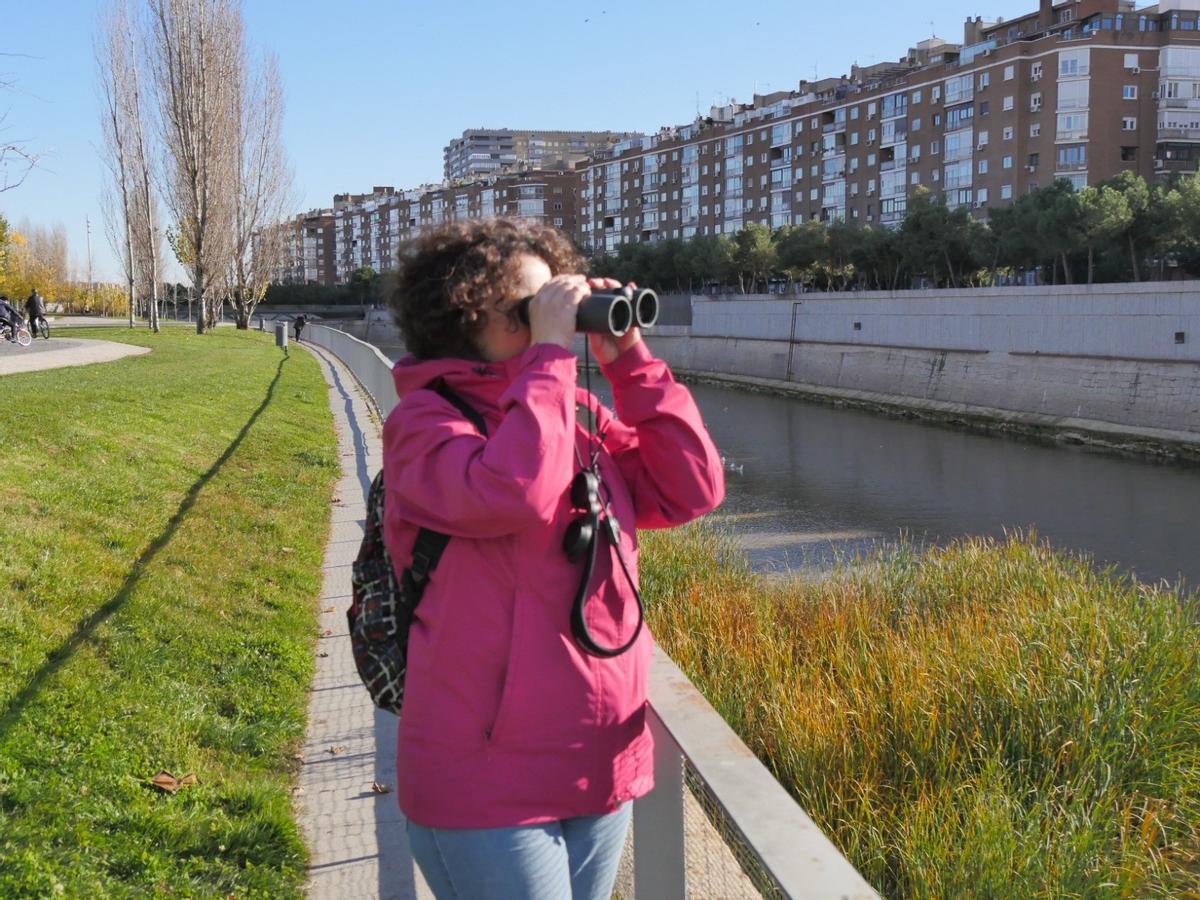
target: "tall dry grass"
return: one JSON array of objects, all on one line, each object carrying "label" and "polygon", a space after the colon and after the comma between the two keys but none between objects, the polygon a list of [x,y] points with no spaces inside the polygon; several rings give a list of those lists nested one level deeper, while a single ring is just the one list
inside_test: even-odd
[{"label": "tall dry grass", "polygon": [[1144,586],[1019,534],[1001,542],[973,539],[919,553],[904,545],[819,581],[782,581],[753,574],[723,535],[702,525],[674,532],[643,534],[642,574],[650,620],[659,641],[722,715],[879,891],[889,897],[993,897],[1200,896],[1200,630],[1196,622],[1197,597]]}]

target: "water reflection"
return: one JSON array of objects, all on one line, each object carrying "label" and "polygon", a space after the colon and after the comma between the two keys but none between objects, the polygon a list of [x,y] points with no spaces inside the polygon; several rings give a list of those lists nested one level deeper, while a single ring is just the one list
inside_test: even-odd
[{"label": "water reflection", "polygon": [[1135,571],[1140,579],[1200,582],[1200,468],[1162,464],[1003,437],[976,434],[794,400],[698,384],[692,388],[713,437],[731,469],[726,472],[729,499],[719,513],[739,535],[753,564],[759,569],[827,568],[835,558],[908,533],[915,539],[939,542],[963,535],[1002,536],[1005,530],[1033,527],[1057,547],[1091,553],[1100,561]]}]

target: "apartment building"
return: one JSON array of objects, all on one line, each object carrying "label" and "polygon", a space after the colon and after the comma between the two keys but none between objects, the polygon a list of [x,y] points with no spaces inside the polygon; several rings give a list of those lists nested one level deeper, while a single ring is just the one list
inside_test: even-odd
[{"label": "apartment building", "polygon": [[532,219],[559,227],[569,235],[579,233],[576,190],[578,177],[574,172],[528,171],[500,175],[459,185],[426,185],[410,190],[397,190],[391,187],[377,187],[368,195],[337,195],[343,201],[340,206],[335,202],[333,232],[336,283],[346,283],[357,268],[368,266],[379,272],[395,268],[397,254],[402,243],[419,235],[423,229],[455,219],[509,216]]},{"label": "apartment building", "polygon": [[632,133],[596,131],[523,131],[504,129],[475,129],[464,131],[461,137],[453,139],[444,149],[444,177],[448,182],[463,181],[510,171],[541,169],[567,171],[593,154],[608,150],[621,140],[633,137]]},{"label": "apartment building", "polygon": [[926,187],[953,207],[966,206],[983,218],[991,207],[1062,177],[1082,188],[1129,169],[1149,179],[1195,171],[1200,138],[1200,0],[1169,0],[1138,10],[1130,0],[1042,0],[1037,11],[1008,22],[967,19],[962,45],[931,38],[895,62],[851,70],[851,76],[799,83],[798,90],[755,97],[753,104],[729,104],[686,126],[665,128],[654,136],[628,139],[579,168],[580,244],[592,252],[612,252],[622,243],[735,232],[751,221],[776,227],[812,220],[898,225],[916,188]]},{"label": "apartment building", "polygon": [[[270,282],[282,284],[317,284],[330,286],[335,283],[336,271],[334,252],[334,209],[313,209],[276,226],[274,236],[282,243],[276,263],[271,267]],[[260,253],[261,235],[254,235],[254,253]]]}]

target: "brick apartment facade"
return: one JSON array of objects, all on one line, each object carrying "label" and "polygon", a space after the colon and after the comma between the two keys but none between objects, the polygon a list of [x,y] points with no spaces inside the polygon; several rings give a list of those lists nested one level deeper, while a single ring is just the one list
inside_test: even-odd
[{"label": "brick apartment facade", "polygon": [[1140,11],[1124,0],[1042,0],[1039,10],[1009,22],[967,21],[962,46],[935,39],[921,43],[899,62],[852,70],[851,77],[800,83],[798,91],[755,97],[755,104],[714,109],[711,117],[626,143],[580,168],[581,227],[576,239],[592,252],[612,252],[622,243],[737,231],[750,221],[777,227],[812,219],[895,225],[904,217],[908,197],[921,185],[954,206],[967,205],[983,218],[989,208],[1064,176],[1081,188],[1128,168],[1149,179],[1175,172],[1194,172],[1200,139],[1200,33],[1196,0],[1170,0]]},{"label": "brick apartment facade", "polygon": [[522,131],[506,129],[475,129],[464,131],[461,137],[453,139],[444,149],[444,177],[448,182],[463,181],[504,172],[534,169],[567,171],[590,156],[610,149],[619,141],[635,136],[631,133],[595,131]]},{"label": "brick apartment facade", "polygon": [[531,171],[503,175],[458,186],[437,186],[398,191],[390,187],[376,187],[370,195],[358,195],[335,208],[332,230],[337,283],[346,283],[357,268],[369,266],[378,272],[394,268],[398,250],[403,242],[417,236],[422,229],[455,219],[512,216],[532,219],[555,226],[572,235],[578,232],[576,187],[579,177],[573,172]]},{"label": "brick apartment facade", "polygon": [[333,209],[315,209],[298,215],[276,227],[282,230],[283,251],[279,265],[272,270],[271,282],[283,284],[310,284],[333,285],[336,279],[334,252]]},{"label": "brick apartment facade", "polygon": [[[625,243],[736,232],[752,221],[775,228],[810,220],[898,226],[918,186],[985,219],[989,208],[1065,177],[1081,188],[1130,169],[1148,180],[1196,172],[1200,141],[1200,0],[1169,0],[1138,10],[1131,0],[1040,0],[1039,10],[1006,22],[967,18],[962,45],[934,38],[919,44],[898,61],[851,69],[850,76],[799,83],[798,90],[755,96],[753,104],[729,104],[685,126],[662,128],[655,136],[541,131],[537,135],[604,135],[622,140],[593,151],[571,171],[530,170],[402,191],[377,186],[370,194],[336,196],[333,212],[321,210],[303,247],[305,280],[333,255],[332,279],[343,284],[358,266],[392,269],[400,244],[429,226],[454,218],[502,215],[530,216],[564,229],[589,253],[611,253]],[[470,141],[446,149],[447,173],[470,164]],[[326,248],[324,258],[309,252],[312,246]],[[521,132],[477,132],[495,137]]]}]

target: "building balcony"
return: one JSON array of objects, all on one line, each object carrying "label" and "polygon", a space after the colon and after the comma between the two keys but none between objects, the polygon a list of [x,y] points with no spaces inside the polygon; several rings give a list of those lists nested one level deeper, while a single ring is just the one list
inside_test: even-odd
[{"label": "building balcony", "polygon": [[1157,134],[1159,140],[1200,140],[1200,128],[1158,127]]},{"label": "building balcony", "polygon": [[1163,108],[1176,109],[1200,109],[1200,99],[1178,98],[1162,98],[1159,105]]}]

